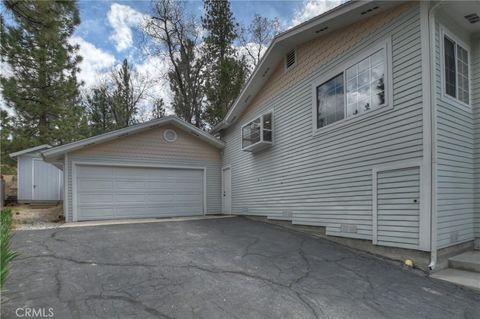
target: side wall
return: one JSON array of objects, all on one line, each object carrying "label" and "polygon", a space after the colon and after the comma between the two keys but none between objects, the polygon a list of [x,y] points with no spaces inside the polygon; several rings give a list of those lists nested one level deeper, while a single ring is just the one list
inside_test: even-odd
[{"label": "side wall", "polygon": [[475,176],[475,180],[474,223],[475,237],[480,238],[480,34],[476,34],[472,39],[472,103],[474,115],[474,138],[475,160],[474,164]]},{"label": "side wall", "polygon": [[465,43],[471,46],[471,39],[449,19],[440,14],[436,15],[436,51],[435,67],[436,79],[436,177],[437,183],[436,187],[437,195],[436,205],[437,213],[437,244],[439,249],[474,239],[473,219],[474,209],[474,177],[473,164],[474,160],[473,143],[473,119],[472,110],[467,107],[459,107],[457,103],[444,97],[442,81],[441,28],[446,28]]},{"label": "side wall", "polygon": [[[372,170],[382,165],[408,161],[421,162],[423,157],[421,57],[420,22],[420,11],[417,3],[408,3],[297,47],[298,64],[290,71],[284,72],[282,63],[276,69],[267,83],[240,119],[223,134],[227,145],[223,153],[224,165],[231,164],[232,174],[232,210],[234,214],[265,215],[270,218],[291,220],[296,224],[325,226],[328,235],[340,236],[372,240]],[[337,66],[348,62],[363,50],[387,39],[391,39],[393,55],[392,67],[393,75],[393,104],[377,114],[364,114],[361,120],[355,119],[347,121],[331,130],[316,135],[312,134],[312,85],[317,79]],[[274,110],[274,146],[264,151],[254,154],[241,151],[241,126],[267,110]],[[395,236],[402,230],[391,226],[388,235]],[[418,224],[418,219],[410,222]],[[397,246],[403,247],[401,241]]]},{"label": "side wall", "polygon": [[[166,126],[140,133],[102,144],[93,146],[67,154],[66,161],[67,172],[66,187],[67,194],[65,211],[67,221],[72,221],[73,217],[72,198],[72,169],[74,161],[91,162],[106,162],[114,164],[150,164],[172,166],[189,166],[206,167],[207,181],[207,214],[214,214],[221,213],[221,160],[219,150],[207,143],[178,128],[170,126]],[[177,134],[177,140],[172,143],[165,142],[163,135],[165,129],[174,129]]]}]

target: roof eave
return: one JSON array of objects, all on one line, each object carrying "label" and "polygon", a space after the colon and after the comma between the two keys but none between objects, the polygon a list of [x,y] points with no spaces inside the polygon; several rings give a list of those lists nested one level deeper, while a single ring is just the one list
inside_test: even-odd
[{"label": "roof eave", "polygon": [[[321,25],[332,22],[341,17],[342,18],[353,11],[375,2],[382,3],[388,1],[364,0],[351,0],[340,5],[328,11],[290,29],[277,35],[273,40],[266,52],[248,80],[237,99],[227,113],[223,120],[212,129],[212,133],[216,133],[228,127],[236,121],[241,113],[251,102],[260,89],[254,89],[250,90],[257,82],[266,81],[265,73],[271,68],[265,65],[271,63],[273,59],[272,55],[277,49],[277,47],[286,47],[288,41],[302,33],[307,33],[312,29],[314,29]],[[348,24],[357,21],[354,19],[349,20],[342,20]],[[403,1],[390,1],[391,4],[395,3],[395,5]],[[326,32],[331,32],[331,29]]]},{"label": "roof eave", "polygon": [[43,152],[42,153],[43,158],[48,161],[56,160],[62,157],[65,154],[92,145],[104,143],[124,136],[131,135],[150,129],[170,124],[174,125],[186,131],[219,149],[223,149],[225,145],[223,141],[219,140],[188,123],[173,116],[168,116],[157,120],[154,120],[134,126],[121,129],[85,139],[75,142],[50,149]]}]

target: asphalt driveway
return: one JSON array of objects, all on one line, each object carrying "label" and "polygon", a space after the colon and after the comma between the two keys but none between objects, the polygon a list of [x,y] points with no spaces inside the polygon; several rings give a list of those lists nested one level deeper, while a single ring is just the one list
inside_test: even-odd
[{"label": "asphalt driveway", "polygon": [[180,222],[68,228],[57,230],[18,231],[14,237],[14,247],[22,254],[15,262],[7,285],[8,293],[2,297],[10,299],[2,305],[2,318],[16,318],[16,309],[21,307],[20,314],[24,314],[26,308],[52,310],[55,318],[297,318],[480,318],[480,295],[444,282],[435,280],[418,273],[369,255],[356,252],[339,245],[271,225],[242,218],[229,218]]}]

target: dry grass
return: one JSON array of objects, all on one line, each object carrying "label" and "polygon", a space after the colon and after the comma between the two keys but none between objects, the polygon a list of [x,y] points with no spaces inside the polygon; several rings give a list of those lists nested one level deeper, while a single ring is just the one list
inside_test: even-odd
[{"label": "dry grass", "polygon": [[63,214],[63,205],[53,205],[49,206],[45,205],[36,205],[20,204],[12,207],[11,206],[13,214],[13,223],[18,225],[21,224],[53,223],[64,223]]}]

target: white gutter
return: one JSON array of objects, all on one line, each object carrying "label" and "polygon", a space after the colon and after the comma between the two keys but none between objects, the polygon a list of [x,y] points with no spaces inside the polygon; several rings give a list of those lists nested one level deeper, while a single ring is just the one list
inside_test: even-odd
[{"label": "white gutter", "polygon": [[431,271],[435,269],[437,262],[437,182],[436,173],[437,169],[436,130],[436,81],[435,60],[436,58],[435,53],[435,22],[434,11],[442,4],[442,0],[431,7],[428,12],[429,39],[428,43],[430,50],[430,77],[431,115],[431,144],[432,154],[431,158],[432,180],[431,187],[432,191],[431,208],[431,255],[428,267]]}]

